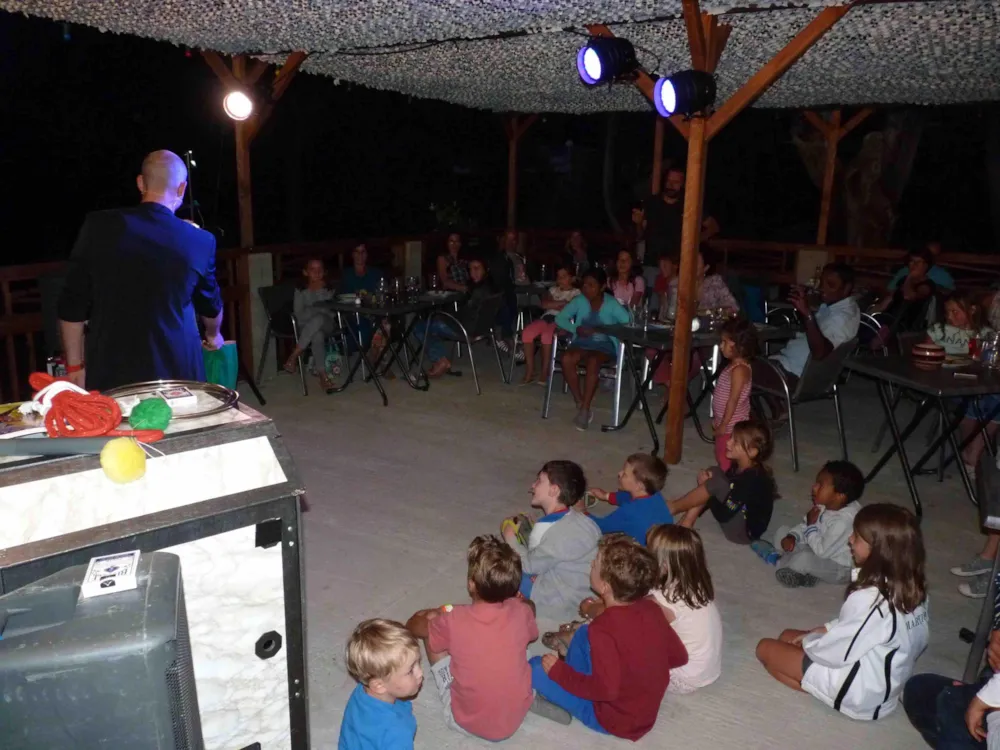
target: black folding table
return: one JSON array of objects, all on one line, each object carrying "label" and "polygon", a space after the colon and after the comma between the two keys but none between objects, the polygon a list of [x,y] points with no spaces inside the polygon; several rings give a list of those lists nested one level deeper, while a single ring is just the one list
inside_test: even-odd
[{"label": "black folding table", "polygon": [[[882,405],[894,442],[867,475],[866,482],[871,481],[894,455],[898,454],[916,514],[922,516],[922,507],[914,477],[947,441],[953,453],[940,468],[955,460],[966,492],[971,502],[977,503],[975,490],[961,458],[961,452],[980,434],[985,435],[986,425],[1000,414],[1000,403],[977,414],[978,429],[960,441],[955,434],[968,410],[968,406],[980,397],[1000,394],[1000,371],[975,363],[956,368],[943,366],[932,369],[922,369],[909,357],[901,355],[879,357],[854,355],[846,360],[845,367],[858,374],[875,380]],[[914,465],[909,462],[904,443],[935,408],[941,418],[942,431]],[[904,429],[900,429],[894,412],[903,388],[922,397],[915,413]],[[891,392],[892,387],[898,389],[894,397]]]}]

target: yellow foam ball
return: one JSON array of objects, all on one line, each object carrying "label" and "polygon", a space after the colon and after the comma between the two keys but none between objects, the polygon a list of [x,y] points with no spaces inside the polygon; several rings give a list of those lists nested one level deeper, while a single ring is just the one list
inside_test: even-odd
[{"label": "yellow foam ball", "polygon": [[143,450],[133,438],[120,437],[109,441],[102,450],[100,456],[100,463],[107,477],[117,483],[129,483],[142,477],[146,471],[146,455]]}]

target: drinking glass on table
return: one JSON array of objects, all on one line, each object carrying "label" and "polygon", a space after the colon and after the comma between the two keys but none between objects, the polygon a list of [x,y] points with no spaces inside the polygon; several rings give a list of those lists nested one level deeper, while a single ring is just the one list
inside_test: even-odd
[{"label": "drinking glass on table", "polygon": [[429,274],[428,285],[430,291],[438,291],[439,287],[439,280],[437,274]]},{"label": "drinking glass on table", "polygon": [[971,358],[975,360],[979,360],[980,348],[980,339],[976,336],[972,336],[968,342],[968,353]]}]

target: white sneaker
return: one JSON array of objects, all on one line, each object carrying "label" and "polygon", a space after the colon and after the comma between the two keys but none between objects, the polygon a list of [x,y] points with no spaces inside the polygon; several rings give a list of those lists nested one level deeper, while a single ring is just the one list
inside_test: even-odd
[{"label": "white sneaker", "polygon": [[950,568],[951,574],[961,577],[970,577],[982,575],[991,572],[993,563],[992,560],[985,559],[977,555],[962,565]]}]

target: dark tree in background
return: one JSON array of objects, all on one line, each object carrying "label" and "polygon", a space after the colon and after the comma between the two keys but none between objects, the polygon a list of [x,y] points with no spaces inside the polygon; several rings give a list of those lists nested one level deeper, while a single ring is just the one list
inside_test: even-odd
[{"label": "dark tree in background", "polygon": [[[238,245],[233,129],[221,110],[222,88],[200,57],[173,45],[0,13],[0,103],[0,167],[5,189],[0,204],[0,262],[10,264],[65,258],[86,211],[135,203],[138,198],[134,180],[144,154],[158,148],[194,152],[198,167],[193,174],[200,220],[218,236],[220,247]],[[260,243],[422,233],[440,227],[502,227],[506,218],[507,147],[501,115],[344,84],[304,73],[295,80],[251,148],[256,242]],[[649,192],[654,119],[650,112],[579,116],[545,115],[527,133],[520,145],[519,214],[521,227],[610,230],[614,217],[625,223],[629,203]],[[996,197],[1000,195],[1000,150],[996,109],[969,107],[923,109],[925,122],[908,181],[899,177],[888,188],[895,221],[887,241],[896,245],[914,238],[942,237],[949,249],[986,250],[994,246],[994,226],[1000,223]],[[729,237],[810,242],[815,237],[820,195],[789,133],[800,115],[788,111],[749,110],[712,141],[705,198]],[[685,142],[668,126],[664,146],[664,160],[684,163]],[[863,137],[843,143],[844,177],[849,179]],[[883,177],[902,165],[883,148],[877,161]],[[842,218],[830,224],[833,238],[850,224]]]}]

